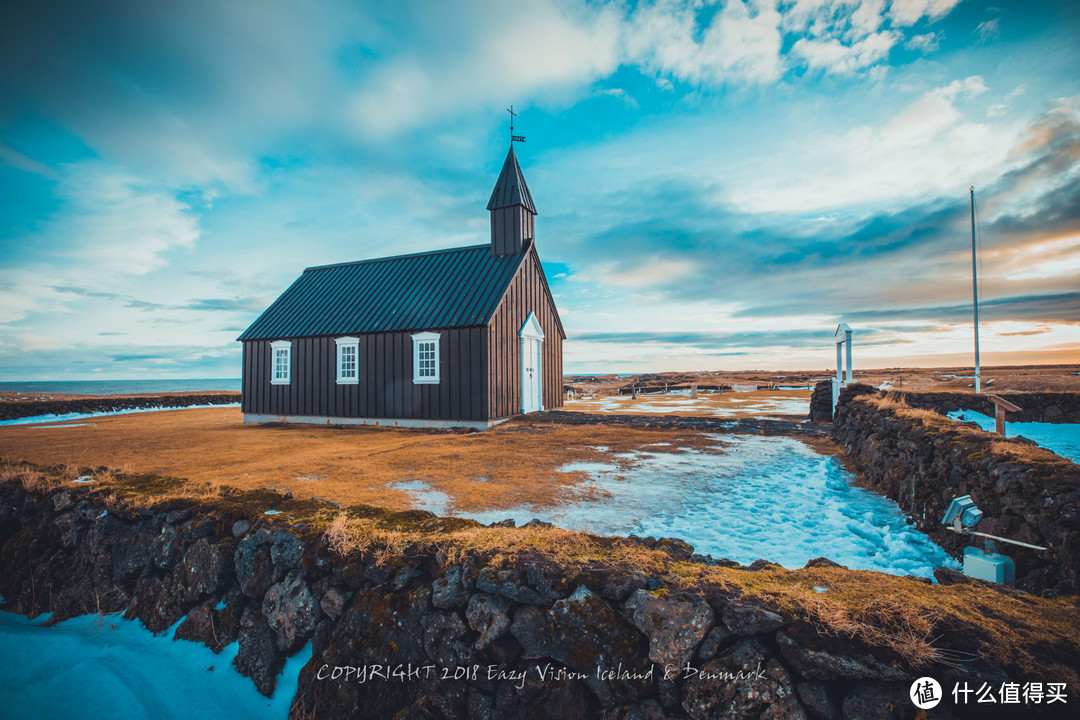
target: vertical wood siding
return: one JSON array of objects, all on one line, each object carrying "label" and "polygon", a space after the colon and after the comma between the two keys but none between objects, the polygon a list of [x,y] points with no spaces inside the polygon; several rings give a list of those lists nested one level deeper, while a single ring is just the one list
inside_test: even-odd
[{"label": "vertical wood siding", "polygon": [[505,294],[487,330],[487,351],[489,359],[488,384],[491,390],[488,402],[488,416],[493,419],[521,413],[521,352],[519,332],[530,312],[535,312],[545,336],[542,346],[542,361],[543,405],[546,410],[563,406],[562,389],[562,339],[556,319],[556,309],[541,277],[542,269],[534,249],[530,248],[524,263]]},{"label": "vertical wood siding", "polygon": [[413,384],[412,332],[359,335],[359,384],[337,384],[337,352],[334,336],[292,339],[290,385],[271,385],[270,380],[271,364],[270,341],[243,342],[242,408],[244,413],[344,417],[485,420],[488,404],[485,381],[487,348],[485,328],[435,329],[441,335],[439,384]]}]

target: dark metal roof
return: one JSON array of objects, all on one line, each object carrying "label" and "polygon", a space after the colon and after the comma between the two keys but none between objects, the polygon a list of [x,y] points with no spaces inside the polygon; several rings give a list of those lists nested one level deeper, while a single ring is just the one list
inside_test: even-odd
[{"label": "dark metal roof", "polygon": [[525,254],[495,256],[488,243],[483,245],[308,268],[240,337],[239,341],[477,326],[489,321]]},{"label": "dark metal roof", "polygon": [[487,206],[488,211],[518,205],[522,205],[533,214],[537,213],[512,146],[511,146]]}]

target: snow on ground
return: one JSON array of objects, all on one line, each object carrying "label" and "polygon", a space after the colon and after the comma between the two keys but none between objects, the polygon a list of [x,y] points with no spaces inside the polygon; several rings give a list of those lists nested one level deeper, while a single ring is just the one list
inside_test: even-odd
[{"label": "snow on ground", "polygon": [[611,493],[607,499],[592,501],[572,499],[565,506],[536,508],[526,507],[470,513],[454,512],[450,498],[418,479],[393,486],[414,495],[416,507],[444,515],[450,512],[488,523],[511,517],[520,524],[536,517],[562,527],[607,535],[679,537],[694,545],[697,552],[746,564],[762,557],[792,569],[822,555],[849,567],[929,577],[936,567],[960,568],[958,564],[922,533],[907,524],[899,508],[889,499],[851,484],[853,477],[832,457],[819,455],[797,440],[788,437],[735,435],[722,437],[727,451],[721,455],[692,450],[679,454],[641,451],[620,457],[634,460],[632,467],[622,468],[616,463],[570,463],[560,470],[587,472],[589,486]]},{"label": "snow on ground", "polygon": [[[1022,436],[1035,442],[1040,446],[1074,462],[1080,463],[1080,423],[1060,423],[1006,422],[1006,437]],[[976,422],[984,431],[995,432],[995,419],[969,410],[949,412],[948,417],[953,420]]]},{"label": "snow on ground", "polygon": [[[168,407],[134,408],[114,411],[86,413],[49,414],[26,417],[9,420],[0,421],[0,426],[39,424],[44,424],[108,416],[136,413],[205,408],[240,408],[240,403],[228,403],[226,404],[214,404]],[[79,425],[62,425],[54,427],[75,427]]]},{"label": "snow on ground", "polygon": [[149,720],[203,718],[287,718],[300,669],[311,658],[311,643],[287,661],[272,699],[259,694],[251,680],[236,673],[231,664],[238,648],[235,642],[217,655],[201,644],[172,640],[172,629],[157,637],[138,622],[125,620],[118,615],[89,615],[69,619],[51,627],[41,627],[42,617],[33,621],[14,613],[0,612],[0,705],[2,717],[12,720],[57,718]]},{"label": "snow on ground", "polygon": [[691,399],[687,390],[676,390],[666,393],[640,393],[637,399],[630,395],[616,395],[584,400],[567,400],[563,408],[568,411],[625,413],[632,414],[660,414],[681,413],[720,417],[745,416],[806,415],[809,411],[809,397],[795,397],[763,394],[769,391],[759,391],[752,395],[748,393],[735,395],[728,393],[722,395],[709,391],[699,391],[698,399]]}]

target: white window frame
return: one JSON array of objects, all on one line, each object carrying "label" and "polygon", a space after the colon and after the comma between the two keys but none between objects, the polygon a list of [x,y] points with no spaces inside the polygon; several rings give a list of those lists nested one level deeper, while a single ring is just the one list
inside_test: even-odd
[{"label": "white window frame", "polygon": [[[287,385],[291,383],[291,341],[285,340],[270,342],[271,350],[270,377],[270,381],[272,385]],[[279,376],[278,371],[278,359],[280,351],[284,351],[285,362],[284,373],[283,377]]]},{"label": "white window frame", "polygon": [[[334,339],[337,347],[336,359],[337,371],[337,384],[347,385],[351,385],[359,384],[359,339],[355,337],[340,337]],[[347,349],[352,349],[353,360],[352,377],[348,376],[343,373],[343,355]]]},{"label": "white window frame", "polygon": [[[412,334],[413,346],[413,384],[440,384],[441,353],[440,348],[441,334],[432,332],[424,332]],[[428,343],[434,343],[434,375],[420,376],[421,366],[421,348]]]}]

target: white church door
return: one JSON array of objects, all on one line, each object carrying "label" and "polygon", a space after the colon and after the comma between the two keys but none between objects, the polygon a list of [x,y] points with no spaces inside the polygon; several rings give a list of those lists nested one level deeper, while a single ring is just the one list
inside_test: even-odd
[{"label": "white church door", "polygon": [[519,333],[521,342],[521,384],[522,390],[521,405],[523,414],[543,410],[542,363],[542,346],[544,335],[534,313],[530,313]]}]

